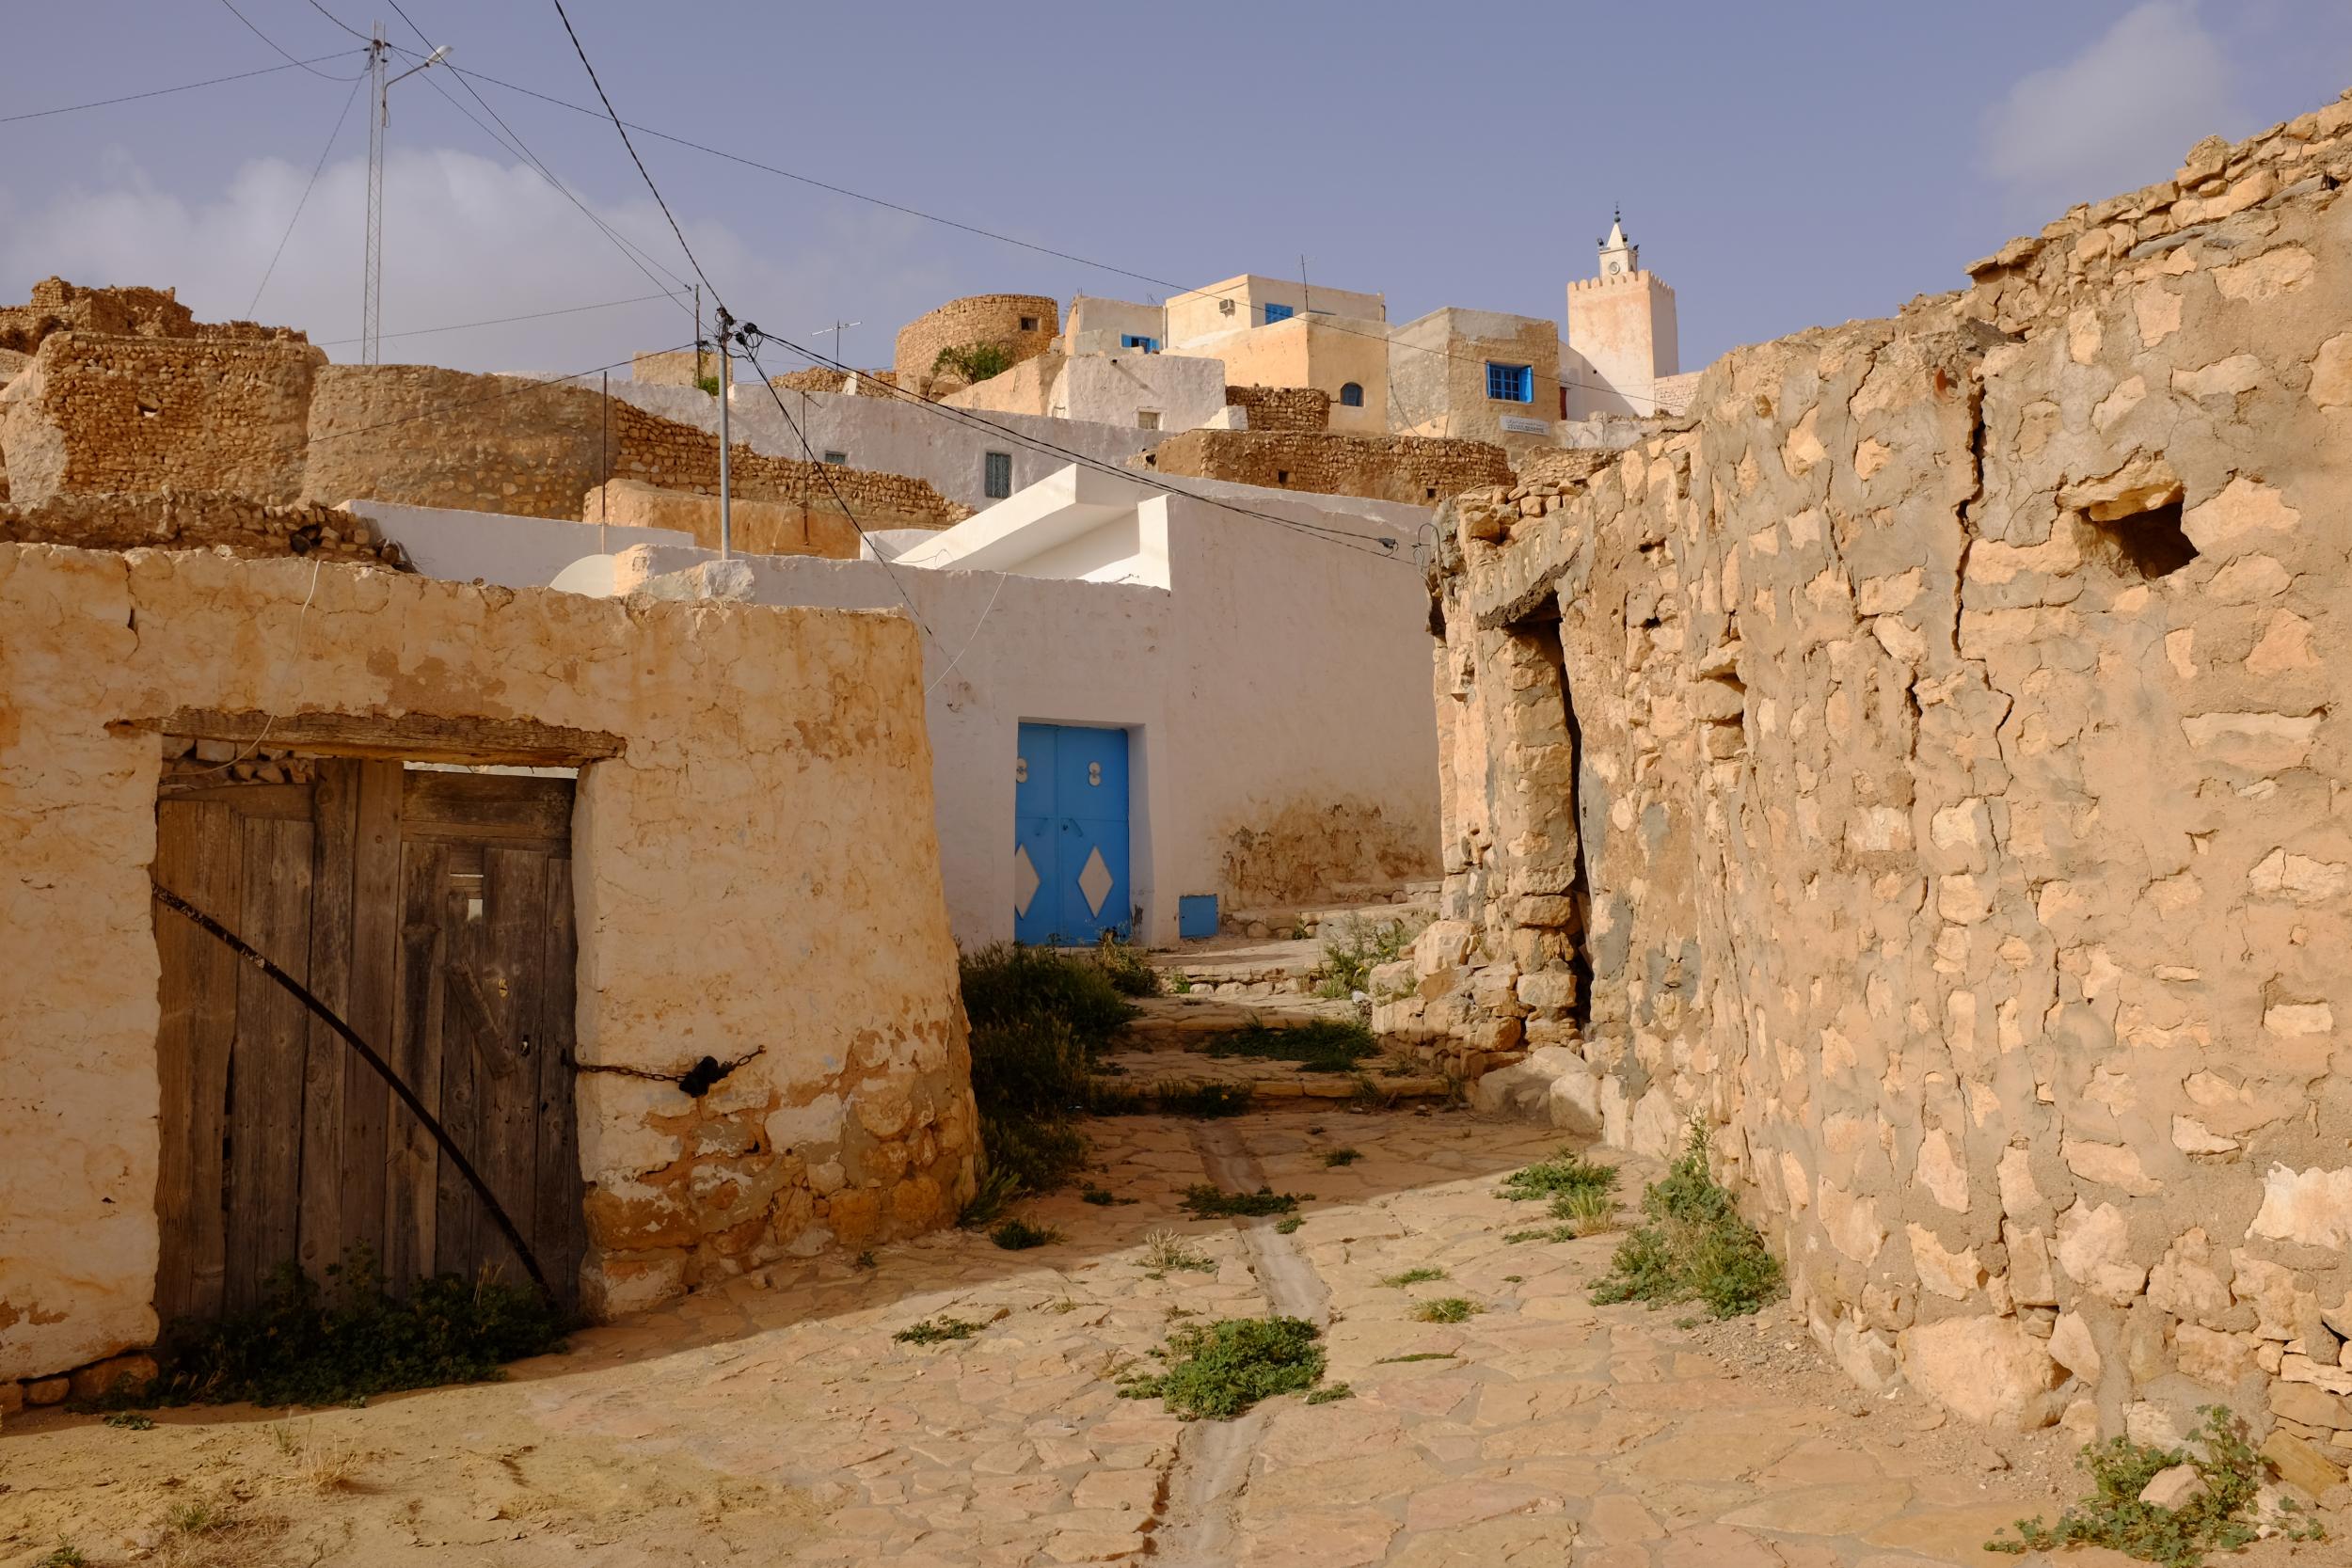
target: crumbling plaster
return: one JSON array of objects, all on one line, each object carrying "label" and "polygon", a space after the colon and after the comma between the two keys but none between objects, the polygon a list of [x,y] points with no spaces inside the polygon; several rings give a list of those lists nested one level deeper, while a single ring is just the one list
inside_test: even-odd
[{"label": "crumbling plaster", "polygon": [[[1486,1104],[1518,1104],[1617,1145],[1663,1152],[1693,1114],[1714,1127],[1718,1164],[1784,1256],[1813,1333],[1867,1386],[1903,1376],[1973,1419],[2163,1437],[2216,1399],[2326,1465],[2352,1460],[2352,1063],[2337,1020],[2352,1016],[2352,828],[2344,514],[2352,491],[2352,130],[2349,101],[2237,147],[2202,144],[2175,182],[2076,214],[1975,269],[1977,287],[1868,322],[1735,352],[1700,378],[1692,420],[1599,470],[1466,495],[1441,517],[1435,684],[1444,756],[1445,916],[1378,986],[1377,1027],[1462,1054]],[[2144,576],[2131,552],[2176,526],[2198,553],[2169,575]]]},{"label": "crumbling plaster", "polygon": [[[511,591],[309,561],[0,544],[0,1100],[13,1134],[0,1171],[0,1379],[51,1373],[152,1340],[156,1258],[158,963],[148,892],[162,747],[154,731],[122,727],[192,706],[241,711],[524,720],[621,736],[623,755],[581,768],[574,824],[579,942],[579,1117],[592,1247],[582,1284],[597,1311],[617,1312],[788,1253],[857,1247],[946,1223],[969,1187],[976,1137],[956,971],[933,836],[899,831],[932,812],[916,630],[901,614],[593,599],[551,591]],[[674,1082],[702,1056],[741,1065],[698,1100]]]}]

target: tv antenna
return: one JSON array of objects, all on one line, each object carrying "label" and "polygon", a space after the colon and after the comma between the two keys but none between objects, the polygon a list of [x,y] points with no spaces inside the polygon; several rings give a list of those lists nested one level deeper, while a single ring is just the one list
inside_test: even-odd
[{"label": "tv antenna", "polygon": [[371,89],[371,106],[360,364],[374,364],[380,362],[383,162],[389,87],[447,59],[454,46],[445,44],[436,47],[421,63],[388,79],[387,71],[390,49],[380,22],[375,24],[367,50]]}]

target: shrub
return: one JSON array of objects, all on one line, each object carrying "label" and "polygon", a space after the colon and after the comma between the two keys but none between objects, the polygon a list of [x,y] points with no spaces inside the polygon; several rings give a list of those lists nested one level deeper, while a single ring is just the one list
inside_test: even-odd
[{"label": "shrub", "polygon": [[[2014,1554],[2084,1544],[2103,1546],[2169,1568],[2198,1568],[2208,1550],[2231,1550],[2253,1541],[2257,1532],[2250,1514],[2261,1483],[2260,1461],[2248,1441],[2244,1424],[2224,1406],[2206,1406],[2204,1422],[2191,1438],[2203,1451],[2159,1449],[2120,1437],[2083,1448],[2077,1461],[2092,1481],[2092,1495],[2065,1510],[2053,1527],[2038,1517],[2014,1523],[2019,1538],[1989,1540],[1986,1550]],[[2158,1472],[2183,1463],[2195,1465],[2204,1489],[2173,1510],[2139,1501],[2139,1495]],[[2286,1531],[2292,1539],[2323,1540],[2324,1533],[2312,1520],[2295,1522]]]},{"label": "shrub", "polygon": [[1326,1167],[1342,1167],[1352,1164],[1361,1158],[1359,1151],[1352,1148],[1342,1148],[1326,1151],[1322,1157]]},{"label": "shrub", "polygon": [[1328,999],[1346,1000],[1359,990],[1370,994],[1370,971],[1397,959],[1427,924],[1426,919],[1391,919],[1371,923],[1359,915],[1349,915],[1336,931],[1324,937],[1324,958],[1317,993]]},{"label": "shrub", "polygon": [[1144,1238],[1146,1268],[1152,1272],[1188,1272],[1216,1273],[1217,1265],[1203,1253],[1186,1242],[1176,1231],[1161,1228],[1147,1233]]},{"label": "shrub", "polygon": [[1184,1418],[1230,1419],[1266,1397],[1310,1389],[1319,1382],[1327,1366],[1316,1327],[1303,1320],[1279,1316],[1262,1319],[1232,1319],[1178,1330],[1154,1355],[1168,1370],[1156,1375],[1136,1373],[1121,1380],[1120,1394],[1126,1398],[1162,1398],[1170,1413]]},{"label": "shrub", "polygon": [[991,1240],[1000,1248],[1008,1250],[1025,1250],[1059,1243],[1065,1240],[1064,1234],[1055,1227],[1037,1226],[1016,1217],[1005,1219],[990,1232]]},{"label": "shrub", "polygon": [[1099,1051],[1136,1010],[1119,994],[1103,967],[1088,958],[1067,956],[1053,949],[1001,942],[963,956],[960,964],[962,999],[975,1031],[988,1025],[1019,1023],[1042,1016],[1061,1020],[1083,1048]]},{"label": "shrub", "polygon": [[176,1324],[158,1351],[160,1371],[145,1387],[122,1385],[102,1402],[118,1407],[230,1402],[316,1406],[348,1404],[383,1392],[501,1379],[502,1363],[562,1349],[565,1323],[536,1288],[509,1285],[486,1273],[471,1282],[452,1274],[416,1282],[405,1299],[389,1293],[372,1252],[361,1246],[327,1269],[324,1287],[288,1262],[274,1271],[262,1304],[214,1323]]},{"label": "shrub", "polygon": [[1581,1192],[1612,1192],[1621,1177],[1616,1167],[1593,1163],[1573,1148],[1564,1148],[1552,1157],[1515,1172],[1505,1179],[1497,1196],[1516,1201],[1555,1199]]},{"label": "shrub", "polygon": [[1140,997],[1157,995],[1161,989],[1160,975],[1135,945],[1120,939],[1116,931],[1106,929],[1099,937],[1091,959],[1103,972],[1116,992],[1124,997]]},{"label": "shrub", "polygon": [[1279,1233],[1286,1235],[1292,1234],[1303,1227],[1303,1217],[1294,1214],[1278,1221],[1274,1228]]},{"label": "shrub", "polygon": [[1712,1180],[1708,1162],[1708,1138],[1705,1128],[1693,1117],[1684,1149],[1661,1180],[1648,1184],[1641,1203],[1647,1222],[1634,1229],[1615,1250],[1611,1274],[1594,1286],[1591,1298],[1597,1303],[1641,1300],[1653,1306],[1696,1300],[1716,1319],[1754,1312],[1781,1290],[1782,1269],[1758,1234],[1740,1217],[1730,1194]]},{"label": "shrub", "polygon": [[1310,1072],[1342,1072],[1350,1070],[1359,1061],[1379,1053],[1369,1028],[1354,1020],[1318,1019],[1293,1027],[1273,1027],[1260,1022],[1216,1037],[1206,1047],[1206,1054],[1222,1057],[1235,1056],[1294,1062]]},{"label": "shrub", "polygon": [[942,348],[935,356],[931,369],[934,373],[944,371],[951,372],[971,384],[990,379],[1011,368],[1014,362],[1008,351],[996,344],[978,343]]},{"label": "shrub", "polygon": [[972,1076],[985,1158],[981,1190],[961,1217],[964,1225],[986,1225],[1013,1196],[1057,1188],[1084,1163],[1085,1142],[1067,1122],[1090,1096],[1089,1062],[1133,1012],[1098,964],[1045,949],[999,942],[964,956],[960,963],[962,998],[971,1024]]},{"label": "shrub", "polygon": [[[1229,1194],[1210,1183],[1196,1183],[1188,1186],[1182,1205],[1198,1217],[1250,1217],[1291,1212],[1295,1210],[1301,1195],[1273,1193],[1270,1189],[1263,1188],[1256,1194]],[[1311,1201],[1313,1195],[1303,1195]]]}]

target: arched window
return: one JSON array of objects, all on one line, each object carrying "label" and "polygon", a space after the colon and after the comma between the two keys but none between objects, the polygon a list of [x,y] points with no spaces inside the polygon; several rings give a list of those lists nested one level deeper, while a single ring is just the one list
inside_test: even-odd
[{"label": "arched window", "polygon": [[1356,407],[1363,407],[1364,400],[1363,389],[1359,384],[1351,381],[1343,385],[1340,393],[1340,402],[1343,406]]}]

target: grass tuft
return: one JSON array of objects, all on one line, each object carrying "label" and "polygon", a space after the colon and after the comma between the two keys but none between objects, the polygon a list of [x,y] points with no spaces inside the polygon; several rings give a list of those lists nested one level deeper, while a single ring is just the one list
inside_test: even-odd
[{"label": "grass tuft", "polygon": [[1384,1277],[1378,1282],[1381,1286],[1389,1288],[1404,1288],[1415,1284],[1443,1279],[1448,1276],[1445,1268],[1435,1266],[1418,1266],[1394,1275]]},{"label": "grass tuft", "polygon": [[929,1319],[919,1321],[893,1334],[892,1338],[897,1342],[923,1345],[968,1339],[979,1333],[983,1325],[950,1316],[934,1320]]},{"label": "grass tuft", "polygon": [[1446,1359],[1459,1359],[1455,1353],[1422,1352],[1378,1358],[1374,1364],[1402,1364]]},{"label": "grass tuft", "polygon": [[1106,929],[1101,935],[1092,953],[1092,961],[1104,974],[1118,993],[1126,997],[1144,997],[1159,994],[1161,988],[1160,976],[1145,958],[1141,949],[1121,939],[1116,931]]},{"label": "grass tuft", "polygon": [[1008,1217],[990,1231],[990,1238],[997,1247],[1007,1250],[1025,1250],[1059,1243],[1067,1239],[1062,1232],[1051,1226],[1037,1226],[1017,1217]]},{"label": "grass tuft", "polygon": [[1550,1158],[1516,1171],[1505,1179],[1497,1196],[1516,1201],[1556,1200],[1578,1193],[1613,1192],[1621,1176],[1615,1167],[1594,1163],[1574,1149],[1565,1148]]},{"label": "grass tuft", "polygon": [[1154,1355],[1167,1369],[1159,1374],[1133,1374],[1121,1380],[1119,1392],[1125,1398],[1162,1398],[1170,1413],[1186,1419],[1230,1419],[1266,1397],[1310,1389],[1321,1380],[1327,1362],[1316,1327],[1303,1320],[1279,1316],[1262,1319],[1231,1319],[1177,1330]]},{"label": "grass tuft", "polygon": [[1259,1022],[1215,1037],[1207,1044],[1206,1054],[1221,1057],[1238,1057],[1292,1062],[1307,1072],[1343,1072],[1352,1070],[1357,1063],[1380,1053],[1368,1028],[1355,1020],[1320,1018],[1293,1026],[1278,1027]]},{"label": "grass tuft", "polygon": [[1347,1000],[1359,991],[1371,994],[1370,972],[1401,957],[1427,923],[1426,918],[1368,921],[1359,915],[1350,915],[1324,938],[1324,956],[1316,994],[1327,999]]},{"label": "grass tuft", "polygon": [[1324,1164],[1327,1167],[1342,1167],[1352,1164],[1361,1158],[1359,1151],[1352,1148],[1344,1148],[1327,1151],[1322,1156]]},{"label": "grass tuft", "polygon": [[1304,1403],[1311,1405],[1327,1403],[1353,1398],[1353,1388],[1345,1382],[1317,1387],[1307,1393]]},{"label": "grass tuft", "polygon": [[1781,1291],[1782,1268],[1758,1233],[1740,1216],[1730,1193],[1712,1180],[1708,1160],[1708,1141],[1705,1127],[1693,1117],[1684,1149],[1661,1180],[1648,1184],[1641,1203],[1647,1221],[1629,1233],[1613,1255],[1611,1274],[1596,1284],[1590,1295],[1597,1304],[1641,1300],[1653,1306],[1697,1301],[1716,1319],[1752,1313]]},{"label": "grass tuft", "polygon": [[1145,1249],[1144,1262],[1147,1270],[1157,1272],[1184,1272],[1215,1273],[1218,1267],[1215,1261],[1173,1230],[1161,1228],[1148,1232],[1143,1239]]},{"label": "grass tuft", "polygon": [[61,1542],[58,1545],[31,1562],[30,1568],[88,1568],[88,1560],[72,1543]]},{"label": "grass tuft", "polygon": [[[2248,1440],[2246,1424],[2222,1405],[2206,1406],[2204,1423],[2191,1436],[2191,1449],[2166,1449],[2119,1437],[2082,1449],[2078,1462],[2093,1482],[2091,1495],[2065,1510],[2054,1526],[2038,1517],[2015,1522],[2016,1539],[1996,1538],[1984,1544],[1988,1551],[2015,1554],[2081,1545],[2102,1546],[2168,1568],[2198,1568],[2209,1551],[2230,1551],[2254,1541],[2258,1532],[2253,1512],[2261,1482],[2261,1462]],[[2141,1502],[2138,1497],[2157,1472],[2184,1463],[2195,1466],[2204,1490],[2174,1510]],[[2293,1541],[2324,1541],[2326,1532],[2315,1518],[2291,1516],[2273,1521]]]},{"label": "grass tuft", "polygon": [[1567,1222],[1561,1227],[1576,1237],[1600,1234],[1617,1227],[1617,1203],[1613,1194],[1606,1190],[1596,1189],[1565,1193],[1553,1199],[1549,1211],[1555,1218]]},{"label": "grass tuft", "polygon": [[1433,1323],[1460,1323],[1485,1309],[1477,1304],[1463,1297],[1445,1297],[1421,1302],[1415,1307],[1411,1315],[1417,1321]]},{"label": "grass tuft", "polygon": [[1304,1225],[1303,1217],[1294,1214],[1276,1222],[1274,1228],[1278,1233],[1285,1235],[1295,1233]]},{"label": "grass tuft", "polygon": [[971,1070],[985,1157],[981,1189],[959,1219],[973,1228],[988,1225],[1018,1196],[1052,1191],[1084,1164],[1085,1143],[1069,1122],[1089,1102],[1090,1063],[1135,1011],[1101,963],[1047,949],[998,942],[963,956],[960,964],[962,1000],[971,1024]]},{"label": "grass tuft", "polygon": [[1313,1195],[1277,1194],[1263,1187],[1257,1194],[1229,1194],[1210,1183],[1196,1183],[1188,1186],[1182,1205],[1198,1217],[1250,1217],[1293,1212],[1302,1196],[1311,1201]]}]

